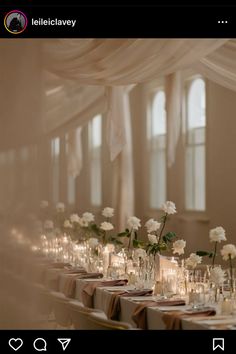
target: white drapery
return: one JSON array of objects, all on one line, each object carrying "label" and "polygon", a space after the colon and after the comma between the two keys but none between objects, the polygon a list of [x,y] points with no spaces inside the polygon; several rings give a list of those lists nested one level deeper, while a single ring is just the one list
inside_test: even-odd
[{"label": "white drapery", "polygon": [[166,101],[167,123],[167,130],[168,134],[167,135],[168,139],[167,144],[167,159],[168,167],[171,167],[173,165],[175,157],[175,152],[180,132],[181,122],[182,93],[182,88],[181,73],[182,72],[178,71],[174,73],[167,76],[165,82]]},{"label": "white drapery", "polygon": [[125,228],[127,218],[134,213],[134,195],[133,172],[132,138],[131,119],[130,114],[129,93],[133,86],[134,85],[124,86],[108,87],[107,90],[107,98],[108,102],[107,115],[107,139],[110,150],[110,157],[112,162],[118,157],[115,167],[116,168],[115,177],[113,183],[113,194],[116,193],[114,203],[118,212],[119,222],[121,229]]},{"label": "white drapery", "polygon": [[[232,64],[234,55],[235,57],[234,42],[223,39],[123,39],[116,40],[82,39],[70,40],[47,40],[44,45],[44,67],[63,81],[70,81],[75,88],[79,85],[94,85],[92,86],[84,86],[87,91],[86,93],[81,89],[80,95],[74,88],[74,95],[71,89],[69,98],[76,103],[76,99],[81,102],[85,109],[76,116],[78,121],[84,119],[84,113],[89,105],[83,98],[97,96],[97,100],[102,99],[101,87],[113,85],[118,86],[116,93],[107,95],[108,100],[107,105],[110,118],[109,123],[108,143],[112,161],[125,145],[124,120],[122,110],[123,104],[121,100],[117,101],[113,95],[122,94],[120,86],[147,82],[162,76],[167,76],[166,83],[171,96],[167,98],[167,106],[169,127],[168,152],[168,166],[173,165],[175,158],[175,150],[179,137],[180,125],[181,79],[175,77],[174,73],[186,68],[196,67],[200,73],[219,83],[220,77],[227,71],[223,68],[220,76],[218,71],[217,80],[213,70],[215,66],[214,61],[217,57],[219,67],[222,63],[221,58],[226,66],[225,53],[231,53]],[[224,85],[233,86],[231,78],[224,77]]]},{"label": "white drapery", "polygon": [[107,142],[110,149],[110,158],[112,162],[122,150],[127,142],[126,136],[125,125],[125,121],[130,118],[128,117],[129,113],[125,104],[127,99],[125,96],[126,94],[123,86],[117,87],[107,87],[107,105],[108,103],[107,112]]},{"label": "white drapery", "polygon": [[201,73],[202,75],[215,82],[227,88],[236,91],[236,40],[230,40],[222,46],[211,54],[206,57],[201,59],[200,62],[195,65],[195,69]]},{"label": "white drapery", "polygon": [[71,130],[68,134],[67,146],[68,150],[67,152],[68,156],[67,163],[68,175],[70,175],[74,178],[75,178],[80,174],[82,167],[83,163],[82,150],[82,141],[81,137],[82,129],[80,126],[79,128]]}]

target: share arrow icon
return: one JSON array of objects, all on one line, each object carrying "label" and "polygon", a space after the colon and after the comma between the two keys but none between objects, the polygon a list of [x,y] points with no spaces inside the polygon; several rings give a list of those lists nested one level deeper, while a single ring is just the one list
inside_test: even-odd
[{"label": "share arrow icon", "polygon": [[57,340],[61,343],[63,351],[65,351],[67,347],[71,340],[71,338],[58,338]]}]

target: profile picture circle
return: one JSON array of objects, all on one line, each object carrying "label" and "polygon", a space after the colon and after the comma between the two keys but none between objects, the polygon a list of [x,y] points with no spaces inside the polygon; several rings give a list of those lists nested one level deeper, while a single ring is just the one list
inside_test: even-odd
[{"label": "profile picture circle", "polygon": [[7,31],[13,34],[19,34],[23,32],[26,29],[28,21],[26,15],[22,12],[18,10],[14,10],[7,13],[4,19],[4,25]]}]

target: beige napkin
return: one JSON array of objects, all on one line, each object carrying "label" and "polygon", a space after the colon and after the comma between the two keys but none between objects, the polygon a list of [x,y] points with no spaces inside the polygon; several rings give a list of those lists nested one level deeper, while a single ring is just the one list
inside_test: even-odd
[{"label": "beige napkin", "polygon": [[101,278],[104,276],[100,273],[86,273],[85,271],[81,272],[76,271],[78,272],[76,273],[68,273],[68,277],[66,278],[63,291],[62,291],[65,296],[67,297],[74,298],[75,296],[76,284],[76,280],[79,279],[86,279],[97,278]]},{"label": "beige napkin", "polygon": [[134,290],[126,292],[122,291],[117,293],[117,292],[112,294],[108,309],[107,317],[112,320],[119,320],[120,313],[121,311],[120,299],[121,295],[122,297],[141,296],[139,297],[151,294],[152,294],[152,290],[148,289],[149,290]]},{"label": "beige napkin", "polygon": [[62,290],[63,294],[67,297],[73,298],[75,297],[76,283],[76,279],[82,279],[87,276],[88,278],[89,274],[84,270],[80,270],[82,271],[80,273],[77,269],[77,273],[76,271],[66,272],[67,275],[65,280],[63,289]]},{"label": "beige napkin", "polygon": [[82,290],[82,301],[85,306],[91,308],[93,307],[93,296],[97,287],[110,286],[119,286],[126,285],[127,283],[127,279],[123,279],[121,280],[99,281],[91,282],[85,285]]},{"label": "beige napkin", "polygon": [[182,328],[182,323],[181,319],[186,318],[190,317],[188,316],[195,317],[210,316],[214,316],[216,313],[214,309],[210,309],[212,310],[194,312],[190,312],[187,314],[183,312],[179,311],[177,311],[169,313],[165,313],[162,318],[163,322],[165,323],[167,331],[168,330],[181,330]]},{"label": "beige napkin", "polygon": [[132,316],[133,321],[137,324],[137,327],[143,329],[147,329],[147,309],[148,307],[167,306],[178,306],[185,305],[185,301],[183,300],[165,300],[163,301],[152,301],[140,304],[136,307]]}]

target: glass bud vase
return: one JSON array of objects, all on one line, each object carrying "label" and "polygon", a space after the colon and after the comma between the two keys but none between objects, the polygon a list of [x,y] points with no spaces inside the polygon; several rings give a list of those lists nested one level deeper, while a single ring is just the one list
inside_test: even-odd
[{"label": "glass bud vase", "polygon": [[155,256],[151,254],[152,255],[147,255],[146,259],[145,260],[144,266],[145,268],[144,272],[145,276],[145,288],[154,288],[156,279],[155,268]]}]

